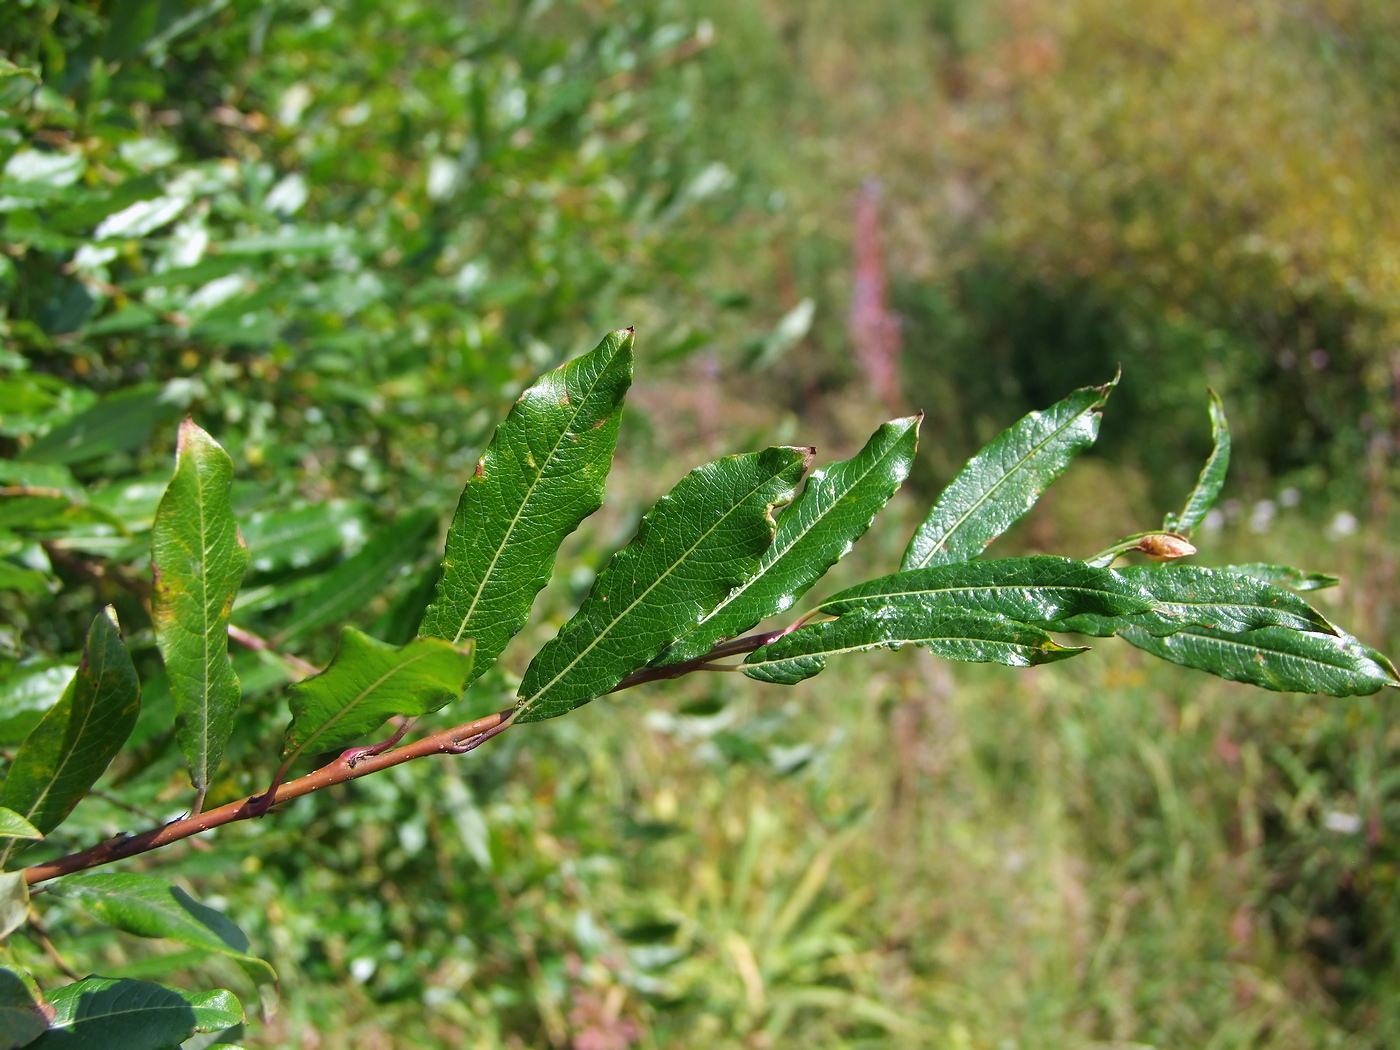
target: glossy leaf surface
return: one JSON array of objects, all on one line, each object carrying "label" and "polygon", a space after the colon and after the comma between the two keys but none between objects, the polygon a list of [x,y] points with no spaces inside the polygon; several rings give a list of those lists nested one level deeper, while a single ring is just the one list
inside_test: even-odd
[{"label": "glossy leaf surface", "polygon": [[28,920],[29,906],[29,899],[28,885],[22,870],[0,873],[0,943]]},{"label": "glossy leaf surface", "polygon": [[1209,407],[1212,428],[1213,448],[1193,490],[1180,514],[1168,514],[1164,521],[1164,530],[1188,536],[1204,519],[1222,488],[1228,468],[1231,449],[1231,436],[1221,400],[1212,389]]},{"label": "glossy leaf surface", "polygon": [[361,510],[353,504],[337,500],[284,510],[262,511],[250,515],[240,530],[250,553],[251,567],[256,573],[275,573],[306,568],[332,556],[346,545],[348,539],[362,534]]},{"label": "glossy leaf surface", "polygon": [[915,532],[900,567],[907,570],[970,560],[977,556],[1035,503],[1043,492],[1080,452],[1092,445],[1098,434],[1101,409],[1117,379],[1105,386],[1082,388],[1047,410],[1030,413],[974,456],[940,495],[930,513]]},{"label": "glossy leaf surface", "polygon": [[855,609],[888,606],[937,612],[966,612],[1038,623],[1085,613],[1110,618],[1153,610],[1153,602],[1139,587],[1107,569],[1090,567],[1079,561],[1053,556],[1037,556],[1028,558],[1000,559],[939,566],[898,573],[851,587],[822,602],[819,608],[829,614],[842,614]]},{"label": "glossy leaf surface", "polygon": [[32,824],[19,814],[7,808],[0,807],[0,838],[13,838],[35,840],[42,839],[43,835]]},{"label": "glossy leaf surface", "polygon": [[524,626],[537,593],[548,581],[560,542],[600,506],[619,428],[623,400],[632,380],[633,334],[630,329],[610,333],[595,350],[550,372],[524,393],[496,431],[466,485],[447,537],[442,577],[418,633],[458,643],[469,638],[476,641],[477,676],[493,664],[511,637]]},{"label": "glossy leaf surface", "polygon": [[45,1003],[42,994],[32,976],[25,970],[10,965],[0,965],[0,1050],[14,1050],[28,1045],[47,1029],[52,1011]]},{"label": "glossy leaf surface", "polygon": [[[134,726],[139,712],[140,688],[135,669],[108,611],[94,618],[77,674],[61,699],[26,738],[10,768],[0,799],[0,805],[17,812],[45,835],[63,822],[116,756]],[[14,846],[8,846],[4,855],[8,856]]]},{"label": "glossy leaf surface", "polygon": [[19,744],[44,715],[61,697],[74,676],[76,669],[72,664],[44,662],[14,668],[0,683],[0,744]]},{"label": "glossy leaf surface", "polygon": [[231,992],[224,990],[189,992],[142,981],[91,976],[52,992],[48,1000],[56,1013],[48,1031],[29,1046],[39,1050],[170,1050],[199,1032],[218,1032],[245,1022],[242,1006]]},{"label": "glossy leaf surface", "polygon": [[912,464],[921,417],[908,417],[883,424],[855,457],[814,471],[793,503],[779,514],[774,542],[763,554],[756,575],[736,588],[693,629],[671,646],[658,663],[664,666],[703,655],[722,639],[735,637],[767,617],[786,610],[853,546],[905,479]]},{"label": "glossy leaf surface", "polygon": [[1247,563],[1229,566],[1224,570],[1252,577],[1261,581],[1303,592],[1330,588],[1337,586],[1341,582],[1339,577],[1319,572],[1311,572],[1290,567],[1261,563]]},{"label": "glossy leaf surface", "polygon": [[1025,667],[1064,659],[1087,650],[1061,646],[1042,630],[1002,618],[969,612],[889,606],[857,608],[835,620],[805,626],[752,653],[740,667],[748,677],[777,684],[794,684],[822,671],[829,656],[880,648],[898,648],[906,643],[924,646],[938,657],[969,662],[991,662]]},{"label": "glossy leaf surface", "polygon": [[289,699],[293,720],[287,732],[284,756],[291,761],[303,753],[337,749],[380,727],[390,717],[398,714],[415,716],[439,709],[459,696],[470,676],[473,660],[470,644],[460,650],[441,638],[419,638],[401,647],[384,644],[349,626],[342,631],[340,650],[326,670],[291,687]]},{"label": "glossy leaf surface", "polygon": [[1326,618],[1293,593],[1248,576],[1191,565],[1133,566],[1114,573],[1150,596],[1156,602],[1153,611],[1132,615],[1116,622],[1091,615],[1065,618],[1050,628],[1105,637],[1126,626],[1134,626],[1158,636],[1170,635],[1187,626],[1198,626],[1233,633],[1271,626],[1329,634],[1335,631]]},{"label": "glossy leaf surface", "polygon": [[123,872],[69,877],[57,881],[48,888],[55,896],[78,901],[96,919],[119,930],[142,937],[171,939],[192,947],[232,957],[269,982],[276,979],[271,966],[249,953],[249,940],[236,925],[221,913],[198,902],[178,887],[161,879],[141,874]]},{"label": "glossy leaf surface", "polygon": [[180,426],[175,473],[157,510],[152,536],[153,571],[152,618],[176,708],[176,734],[196,789],[205,789],[222,757],[240,698],[239,684],[229,659],[227,630],[232,604],[249,561],[229,500],[233,468],[227,453],[189,418]]},{"label": "glossy leaf surface", "polygon": [[529,722],[560,715],[607,692],[627,675],[650,661],[756,571],[761,556],[774,540],[775,526],[770,508],[790,498],[813,452],[808,448],[772,447],[760,452],[726,457],[693,470],[645,514],[632,541],[615,555],[600,574],[577,614],[536,654],[521,683],[518,721]]},{"label": "glossy leaf surface", "polygon": [[324,575],[314,589],[296,603],[287,622],[278,634],[279,642],[342,620],[361,609],[381,592],[404,567],[416,559],[437,524],[436,514],[429,509],[410,512],[391,522],[375,533],[358,552]]},{"label": "glossy leaf surface", "polygon": [[1400,683],[1393,666],[1384,655],[1348,636],[1300,632],[1281,627],[1267,627],[1235,635],[1193,626],[1166,637],[1156,637],[1139,628],[1128,627],[1118,634],[1137,648],[1164,659],[1225,678],[1276,691],[1326,694],[1339,697],[1374,694],[1383,687]]}]

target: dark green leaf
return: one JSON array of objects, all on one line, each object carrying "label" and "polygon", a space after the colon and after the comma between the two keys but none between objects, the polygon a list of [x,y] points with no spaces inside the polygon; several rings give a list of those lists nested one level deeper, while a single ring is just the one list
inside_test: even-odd
[{"label": "dark green leaf", "polygon": [[20,815],[9,809],[0,806],[0,838],[14,838],[35,840],[42,839],[43,835],[28,821]]},{"label": "dark green leaf", "polygon": [[19,456],[21,460],[40,463],[74,464],[115,452],[133,450],[142,446],[158,423],[177,418],[181,410],[179,406],[164,400],[161,388],[146,386],[115,393],[39,438]]},{"label": "dark green leaf", "polygon": [[0,1050],[15,1050],[28,1045],[47,1029],[52,1011],[47,1005],[34,979],[27,971],[9,965],[0,965]]},{"label": "dark green leaf", "polygon": [[181,889],[159,878],[133,873],[112,873],[69,877],[54,882],[49,888],[52,895],[78,901],[96,919],[119,930],[142,937],[172,939],[185,945],[234,958],[270,983],[276,979],[270,965],[250,954],[248,939],[235,924],[222,914],[196,901]]},{"label": "dark green leaf", "polygon": [[828,656],[881,648],[895,649],[910,643],[926,647],[937,657],[970,662],[992,662],[1015,666],[1030,666],[1064,659],[1086,650],[1059,646],[1045,631],[999,617],[970,612],[887,606],[857,608],[835,620],[805,626],[752,653],[740,667],[747,676],[775,684],[794,684],[823,671]]},{"label": "dark green leaf", "polygon": [[849,588],[820,603],[820,610],[830,614],[842,614],[855,609],[894,606],[911,611],[922,610],[928,615],[961,612],[1039,623],[1084,614],[1110,618],[1151,611],[1154,603],[1140,588],[1107,569],[1095,568],[1078,561],[1051,555],[944,565],[893,574]]},{"label": "dark green leaf", "polygon": [[906,477],[913,460],[921,415],[892,421],[880,427],[857,456],[821,469],[810,475],[797,499],[779,515],[774,543],[763,553],[756,576],[735,589],[700,623],[668,649],[659,663],[668,665],[706,654],[721,639],[735,637],[765,618],[790,608],[827,570],[849,551]]},{"label": "dark green leaf", "polygon": [[1188,536],[1204,519],[1214,502],[1224,482],[1230,459],[1231,437],[1222,402],[1212,389],[1209,408],[1212,427],[1213,449],[1185,506],[1180,514],[1167,514],[1164,523],[1163,530]]},{"label": "dark green leaf", "polygon": [[341,620],[358,611],[381,592],[400,571],[418,557],[428,537],[436,529],[437,517],[430,509],[408,512],[375,533],[358,552],[324,575],[315,589],[298,602],[278,636],[279,642]]},{"label": "dark green leaf", "polygon": [[232,605],[250,558],[240,535],[228,497],[234,468],[226,452],[189,418],[180,426],[175,473],[157,510],[152,539],[154,582],[152,616],[158,645],[164,660],[177,713],[177,739],[189,765],[192,783],[202,793],[216,770],[233,727],[233,717],[240,699],[239,685],[229,660],[227,630]]},{"label": "dark green leaf", "polygon": [[549,579],[560,542],[601,505],[605,481],[615,448],[623,400],[633,378],[633,332],[629,329],[610,333],[596,349],[546,375],[523,394],[496,431],[465,488],[447,537],[442,576],[418,633],[454,642],[473,637],[477,647],[476,677],[493,664],[509,640],[525,623],[536,595]]},{"label": "dark green leaf", "polygon": [[[10,768],[0,800],[0,805],[17,812],[46,835],[62,823],[121,749],[139,714],[140,688],[133,664],[120,638],[111,608],[97,615],[89,632],[79,669],[64,695],[26,738]],[[0,860],[7,859],[13,847],[7,846]]]},{"label": "dark green leaf", "polygon": [[644,516],[633,540],[610,560],[577,613],[533,659],[520,686],[519,722],[529,722],[560,715],[609,691],[628,674],[647,663],[757,570],[760,557],[774,539],[773,505],[789,500],[813,450],[774,446],[761,452],[724,458],[694,469]]},{"label": "dark green leaf", "polygon": [[48,1031],[31,1045],[36,1050],[171,1050],[198,1032],[216,1032],[245,1022],[242,1006],[231,992],[224,990],[189,992],[142,981],[91,976],[53,992],[48,999],[56,1014]]},{"label": "dark green leaf", "polygon": [[1250,577],[1227,571],[1187,565],[1131,566],[1114,573],[1154,599],[1155,609],[1116,621],[1093,615],[1060,618],[1060,622],[1047,622],[1057,618],[1035,617],[1034,621],[1052,629],[1106,637],[1128,625],[1158,636],[1170,635],[1187,626],[1205,627],[1229,633],[1237,633],[1270,626],[1332,634],[1336,629],[1318,612],[1291,592]]},{"label": "dark green leaf", "polygon": [[1310,572],[1294,568],[1262,563],[1248,563],[1224,567],[1224,571],[1246,575],[1265,582],[1299,591],[1320,590],[1336,586],[1341,582],[1338,577],[1318,572]]},{"label": "dark green leaf", "polygon": [[1192,626],[1167,637],[1157,637],[1140,628],[1128,627],[1118,634],[1135,646],[1158,657],[1231,680],[1243,682],[1271,690],[1310,693],[1320,692],[1335,696],[1370,695],[1385,686],[1400,684],[1393,666],[1385,656],[1348,636],[1302,632],[1282,627],[1268,627],[1237,634]]},{"label": "dark green leaf", "polygon": [[288,763],[306,751],[331,751],[374,731],[394,714],[416,716],[439,709],[459,696],[469,678],[473,660],[469,641],[463,650],[440,638],[419,638],[400,648],[377,641],[349,626],[343,630],[340,650],[326,671],[293,686],[289,697],[293,720],[288,729],[284,754]]},{"label": "dark green leaf", "polygon": [[1101,416],[1099,411],[1117,380],[1103,386],[1083,388],[1043,412],[1033,412],[1002,433],[968,462],[941,495],[911,541],[900,568],[907,570],[965,561],[978,556],[1001,533],[1024,514],[1076,456],[1096,440]]}]

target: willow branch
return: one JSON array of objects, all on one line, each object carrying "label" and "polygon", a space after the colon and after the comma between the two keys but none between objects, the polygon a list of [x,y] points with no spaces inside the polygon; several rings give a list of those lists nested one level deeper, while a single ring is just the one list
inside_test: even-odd
[{"label": "willow branch", "polygon": [[[494,713],[377,755],[364,755],[364,749],[351,749],[332,762],[300,778],[281,785],[274,794],[272,806],[412,760],[438,754],[465,754],[511,726],[515,709]],[[115,837],[86,850],[24,869],[25,880],[29,885],[143,854],[216,827],[261,815],[266,809],[262,795],[246,797],[218,808],[169,823],[136,836]]]}]

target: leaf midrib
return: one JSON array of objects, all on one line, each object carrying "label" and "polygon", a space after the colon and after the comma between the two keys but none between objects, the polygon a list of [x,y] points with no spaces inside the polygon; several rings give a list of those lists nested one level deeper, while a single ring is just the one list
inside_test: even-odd
[{"label": "leaf midrib", "polygon": [[331,719],[324,723],[291,754],[286,757],[288,761],[294,760],[306,751],[316,740],[325,735],[326,731],[333,727],[360,704],[386,681],[392,677],[431,655],[431,652],[422,652],[410,659],[389,669],[354,697],[352,701],[342,707]]},{"label": "leaf midrib", "polygon": [[[1038,590],[1067,592],[1089,595],[1105,595],[1132,600],[1140,600],[1121,592],[1076,585],[1047,585],[1040,587],[1029,585],[997,584],[993,585],[966,585],[944,588],[929,588],[908,591],[880,592],[847,598],[833,597],[818,607],[824,611],[830,606],[869,602],[876,604],[887,604],[884,599],[930,595],[949,595],[959,593],[1017,591],[1028,593]],[[1136,613],[1123,615],[1138,615],[1154,611],[1150,608]],[[871,607],[868,605],[861,605],[857,607]]]},{"label": "leaf midrib", "polygon": [[[1196,631],[1184,630],[1169,638],[1194,638],[1202,642],[1215,644],[1221,647],[1230,647],[1251,652],[1265,653],[1286,660],[1297,661],[1306,665],[1314,665],[1336,671],[1363,673],[1346,664],[1332,663],[1313,657],[1264,647],[1232,639],[1203,634]],[[1293,632],[1301,634],[1311,634],[1317,637],[1330,640],[1337,636],[1326,635],[1316,632]],[[1170,639],[1156,639],[1169,645]],[[1344,654],[1336,650],[1331,650],[1341,658]]]},{"label": "leaf midrib", "polygon": [[1044,651],[1039,645],[1023,642],[1012,642],[1001,639],[970,638],[957,635],[932,635],[913,638],[889,638],[862,644],[834,649],[829,649],[758,661],[746,661],[741,667],[761,667],[793,662],[804,659],[840,655],[893,645],[920,644],[943,641],[957,642],[1013,649],[1025,649]]}]

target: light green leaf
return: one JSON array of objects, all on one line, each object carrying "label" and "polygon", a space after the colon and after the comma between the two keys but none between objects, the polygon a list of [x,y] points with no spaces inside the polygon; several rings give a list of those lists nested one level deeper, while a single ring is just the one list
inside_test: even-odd
[{"label": "light green leaf", "polygon": [[1205,627],[1233,634],[1270,626],[1332,634],[1337,630],[1316,610],[1292,593],[1245,575],[1190,565],[1133,566],[1113,573],[1152,598],[1156,607],[1148,612],[1127,615],[1124,619],[1110,620],[1092,614],[1070,617],[1032,617],[1033,621],[1052,630],[1068,631],[1104,637],[1130,625],[1157,636],[1165,636],[1191,626]]},{"label": "light green leaf", "polygon": [[189,418],[180,426],[175,473],[157,510],[152,539],[154,581],[152,616],[158,645],[164,660],[177,713],[176,737],[189,765],[192,783],[202,796],[223,755],[240,698],[239,685],[229,660],[227,631],[231,607],[250,558],[238,530],[229,499],[233,468],[227,453]]},{"label": "light green leaf", "polygon": [[162,388],[143,385],[115,393],[40,437],[17,458],[23,461],[66,465],[82,462],[115,452],[134,450],[143,445],[157,424],[178,417],[181,408],[163,399]]},{"label": "light green leaf", "polygon": [[1015,666],[1030,666],[1068,658],[1087,650],[1060,646],[1044,631],[1000,617],[962,611],[930,610],[922,607],[858,607],[837,619],[802,627],[749,655],[740,669],[750,677],[775,684],[794,684],[821,672],[828,656],[881,648],[896,649],[907,643],[927,647],[936,657],[971,662],[992,662]]},{"label": "light green leaf", "polygon": [[23,817],[9,809],[0,806],[0,838],[14,838],[34,840],[38,840],[44,837],[42,833]]},{"label": "light green leaf", "polygon": [[[135,724],[139,712],[140,688],[135,669],[118,633],[111,607],[96,617],[89,632],[79,669],[61,699],[43,718],[25,740],[11,766],[0,797],[0,805],[17,812],[45,835],[61,824],[118,753]],[[2,864],[15,848],[12,841],[0,856]]]},{"label": "light green leaf", "polygon": [[442,577],[418,633],[455,642],[475,638],[477,657],[474,678],[488,669],[527,620],[534,598],[549,579],[560,542],[601,505],[605,481],[616,444],[623,400],[632,380],[634,332],[628,329],[610,333],[595,350],[545,375],[522,395],[495,433],[464,490],[447,538]]},{"label": "light green leaf", "polygon": [[854,609],[895,606],[912,611],[922,609],[929,615],[964,612],[1036,623],[1084,614],[1110,618],[1152,611],[1154,602],[1139,587],[1109,570],[1062,557],[1038,556],[1027,558],[1001,559],[938,566],[893,574],[849,588],[820,603],[820,610],[830,614],[843,614]]},{"label": "light green leaf", "polygon": [[196,901],[181,889],[159,878],[135,873],[111,873],[62,878],[51,884],[49,890],[55,896],[78,901],[97,920],[122,931],[142,937],[170,939],[194,948],[231,957],[268,984],[277,977],[270,965],[249,953],[249,940],[236,925],[222,914]]},{"label": "light green leaf", "polygon": [[1157,637],[1140,628],[1130,627],[1118,632],[1126,641],[1155,656],[1231,680],[1252,684],[1269,690],[1327,694],[1334,696],[1370,695],[1385,686],[1400,684],[1394,667],[1385,656],[1349,636],[1302,632],[1276,626],[1235,634],[1198,627],[1189,627],[1167,637]]},{"label": "light green leaf", "polygon": [[1188,536],[1204,519],[1214,502],[1224,482],[1230,460],[1231,437],[1221,398],[1211,389],[1209,409],[1212,427],[1213,449],[1185,506],[1180,514],[1168,514],[1164,521],[1164,530]]},{"label": "light green leaf", "polygon": [[314,589],[298,602],[276,640],[280,642],[341,620],[362,608],[385,588],[404,566],[416,560],[437,522],[437,515],[430,510],[417,510],[403,515],[375,533],[358,552],[324,575]]},{"label": "light green leaf", "polygon": [[28,884],[23,871],[0,873],[0,942],[4,941],[13,931],[25,923],[28,917],[29,899]]},{"label": "light green leaf", "polygon": [[258,573],[280,572],[307,568],[341,550],[349,538],[363,535],[357,507],[344,501],[334,500],[288,510],[260,511],[249,516],[241,531],[250,554],[251,568]]},{"label": "light green leaf", "polygon": [[170,1050],[198,1032],[216,1032],[244,1023],[246,1019],[239,1000],[228,990],[189,992],[142,981],[91,976],[52,992],[48,999],[56,1014],[48,1031],[30,1045],[35,1050]]},{"label": "light green leaf", "polygon": [[634,539],[609,561],[576,615],[536,654],[521,683],[518,722],[530,722],[563,714],[609,691],[631,672],[645,665],[757,570],[760,557],[773,541],[775,530],[771,507],[790,498],[813,452],[806,448],[772,447],[760,452],[728,457],[694,469],[644,515]]},{"label": "light green leaf", "polygon": [[852,548],[907,476],[916,448],[920,415],[892,421],[880,427],[855,457],[817,470],[809,477],[797,499],[779,515],[774,543],[762,554],[757,574],[736,588],[692,630],[668,648],[658,664],[665,666],[703,655],[722,639],[735,637],[767,617],[786,610]]},{"label": "light green leaf", "polygon": [[31,974],[17,967],[0,964],[0,1050],[15,1050],[28,1045],[47,1029],[52,1013]]},{"label": "light green leaf", "polygon": [[924,522],[916,529],[900,568],[907,570],[965,561],[978,556],[1001,533],[1024,514],[1078,453],[1089,447],[1097,437],[1101,409],[1117,380],[1103,386],[1083,388],[1043,412],[1033,412],[1002,433],[968,462],[940,496]]},{"label": "light green leaf", "polygon": [[1262,563],[1249,563],[1224,567],[1223,571],[1232,572],[1252,577],[1265,582],[1299,591],[1320,590],[1337,586],[1341,582],[1339,577],[1319,572],[1310,572],[1294,568]]},{"label": "light green leaf", "polygon": [[461,650],[441,638],[419,638],[400,648],[380,642],[351,627],[345,627],[337,656],[325,671],[291,687],[289,704],[294,719],[288,729],[284,753],[287,764],[305,752],[334,750],[375,730],[394,714],[417,716],[440,708],[459,697],[469,678],[473,661],[470,641]]}]

